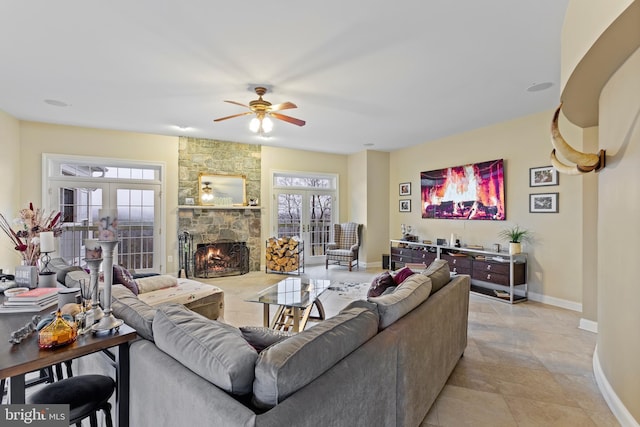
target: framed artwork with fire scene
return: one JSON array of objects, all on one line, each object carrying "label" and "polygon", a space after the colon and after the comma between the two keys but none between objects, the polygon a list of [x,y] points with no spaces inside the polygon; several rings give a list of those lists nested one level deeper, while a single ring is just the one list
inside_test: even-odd
[{"label": "framed artwork with fire scene", "polygon": [[422,172],[420,176],[421,182],[421,203],[420,207],[422,218],[446,219],[483,220],[506,220],[504,160],[502,159],[488,161]]}]

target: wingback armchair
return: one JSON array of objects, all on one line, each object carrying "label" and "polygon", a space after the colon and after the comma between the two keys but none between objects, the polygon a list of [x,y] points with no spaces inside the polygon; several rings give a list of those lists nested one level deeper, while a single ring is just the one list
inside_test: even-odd
[{"label": "wingback armchair", "polygon": [[361,229],[363,225],[350,222],[341,224],[334,224],[334,242],[327,244],[326,257],[326,264],[325,268],[328,269],[330,261],[335,264],[342,264],[347,263],[350,272],[354,264],[359,268],[358,260]]}]

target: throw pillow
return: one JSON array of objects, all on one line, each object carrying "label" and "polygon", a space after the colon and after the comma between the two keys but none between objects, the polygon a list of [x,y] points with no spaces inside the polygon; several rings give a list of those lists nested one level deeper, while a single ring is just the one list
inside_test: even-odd
[{"label": "throw pillow", "polygon": [[399,285],[408,277],[416,273],[407,267],[404,267],[398,271],[393,277],[396,284]]},{"label": "throw pillow", "polygon": [[119,284],[123,285],[129,289],[134,295],[138,295],[139,291],[138,286],[136,282],[131,274],[127,269],[123,267],[118,265],[113,265],[113,284]]},{"label": "throw pillow", "polygon": [[177,285],[178,283],[177,278],[170,275],[156,275],[153,276],[142,278],[136,280],[140,294],[149,292],[161,289],[169,288]]},{"label": "throw pillow", "polygon": [[258,354],[245,340],[238,328],[216,321],[208,319],[190,310],[179,304],[169,303],[161,306],[157,309],[152,325],[155,342],[157,347],[200,376],[227,392],[238,395],[251,394],[254,377],[254,368]]},{"label": "throw pillow", "polygon": [[246,341],[259,353],[266,348],[274,344],[292,336],[296,334],[292,332],[276,330],[267,327],[245,326],[239,328]]},{"label": "throw pillow", "polygon": [[423,302],[426,301],[430,294],[432,285],[430,279],[424,275],[420,274],[410,276],[392,293],[378,297],[369,298],[368,301],[372,302],[377,304],[379,313],[379,330],[384,329],[408,313]]},{"label": "throw pillow", "polygon": [[437,292],[439,290],[451,280],[449,264],[447,260],[439,259],[435,259],[429,266],[426,270],[420,273],[430,278],[432,283],[432,288],[431,293]]},{"label": "throw pillow", "polygon": [[389,272],[383,272],[374,278],[368,291],[367,297],[374,297],[379,296],[388,288],[396,285],[395,281]]}]

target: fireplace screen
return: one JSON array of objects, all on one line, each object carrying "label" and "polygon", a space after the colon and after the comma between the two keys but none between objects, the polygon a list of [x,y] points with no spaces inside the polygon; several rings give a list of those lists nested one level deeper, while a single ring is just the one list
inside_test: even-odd
[{"label": "fireplace screen", "polygon": [[202,243],[198,244],[194,257],[194,276],[202,278],[206,278],[239,275],[245,274],[249,272],[249,249],[245,242],[225,242]]}]

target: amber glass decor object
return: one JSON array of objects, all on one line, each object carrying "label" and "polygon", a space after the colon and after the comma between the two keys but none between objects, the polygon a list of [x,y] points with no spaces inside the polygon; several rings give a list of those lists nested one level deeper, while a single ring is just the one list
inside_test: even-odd
[{"label": "amber glass decor object", "polygon": [[63,318],[60,310],[58,310],[54,319],[51,323],[39,331],[38,344],[40,348],[53,348],[71,343],[75,341],[77,337],[77,327],[75,322],[69,322]]}]

